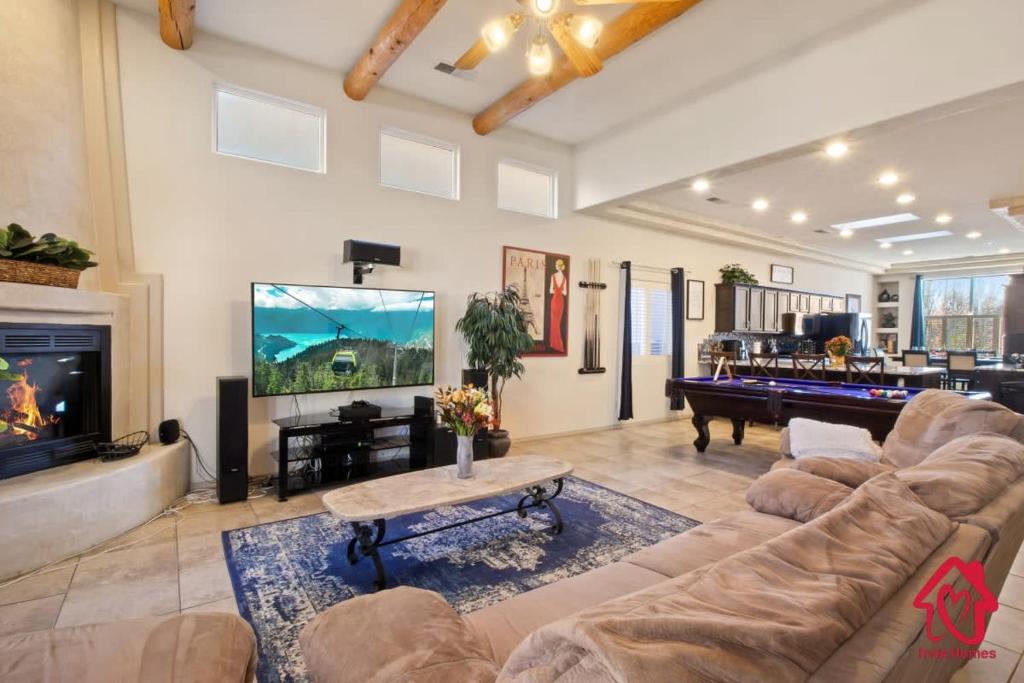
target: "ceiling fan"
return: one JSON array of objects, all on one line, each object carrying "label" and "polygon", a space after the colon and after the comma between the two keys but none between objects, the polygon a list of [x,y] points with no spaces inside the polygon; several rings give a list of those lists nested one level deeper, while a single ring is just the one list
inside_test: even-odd
[{"label": "ceiling fan", "polygon": [[[525,24],[535,33],[526,53],[527,68],[533,76],[545,76],[552,71],[553,55],[548,36],[552,37],[581,77],[589,77],[599,72],[604,65],[594,50],[603,28],[602,23],[594,17],[570,12],[559,12],[559,0],[517,0],[523,9],[489,21],[481,30],[481,37],[453,64],[459,70],[473,70],[489,55],[505,48],[519,29]],[[573,0],[575,5],[584,6],[623,4],[638,4],[646,2],[670,2],[674,0]],[[570,0],[560,0],[567,4]]]}]

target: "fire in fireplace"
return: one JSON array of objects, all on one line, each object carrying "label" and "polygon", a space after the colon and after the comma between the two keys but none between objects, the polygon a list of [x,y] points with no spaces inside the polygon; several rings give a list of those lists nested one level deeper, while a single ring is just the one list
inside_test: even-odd
[{"label": "fire in fireplace", "polygon": [[0,325],[0,479],[93,457],[96,442],[110,439],[110,415],[109,328],[96,326],[34,325]]}]

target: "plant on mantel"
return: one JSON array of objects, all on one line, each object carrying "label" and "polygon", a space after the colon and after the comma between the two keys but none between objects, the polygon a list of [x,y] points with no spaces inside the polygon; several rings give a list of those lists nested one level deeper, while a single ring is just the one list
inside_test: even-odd
[{"label": "plant on mantel", "polygon": [[0,230],[0,281],[16,282],[71,287],[77,287],[80,272],[99,265],[89,258],[94,254],[73,240],[60,237],[53,233],[47,233],[36,238],[18,223],[10,223],[6,229]]},{"label": "plant on mantel", "polygon": [[753,275],[739,264],[728,264],[719,269],[722,284],[740,284],[757,285],[758,281]]}]

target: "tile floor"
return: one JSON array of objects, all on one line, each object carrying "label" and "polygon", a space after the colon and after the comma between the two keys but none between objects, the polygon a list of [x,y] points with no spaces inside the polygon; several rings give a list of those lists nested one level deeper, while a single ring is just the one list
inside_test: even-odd
[{"label": "tile floor", "polygon": [[[187,507],[176,518],[168,517],[112,540],[106,547],[113,551],[69,560],[52,571],[0,589],[0,635],[127,618],[193,611],[237,612],[221,545],[221,531],[320,512],[322,491],[293,496],[281,504],[271,495],[229,505],[203,504]],[[712,443],[707,452],[699,455],[692,446],[693,430],[687,421],[674,421],[515,444],[511,456],[533,452],[547,454],[573,462],[578,476],[704,522],[745,508],[744,491],[752,480],[767,470],[777,457],[778,430],[767,427],[748,427],[742,448],[731,443],[731,424],[720,420],[712,423]],[[1020,555],[1000,596],[1000,608],[993,617],[985,647],[997,650],[998,659],[971,662],[953,678],[955,682],[1024,683],[1024,561]]]}]

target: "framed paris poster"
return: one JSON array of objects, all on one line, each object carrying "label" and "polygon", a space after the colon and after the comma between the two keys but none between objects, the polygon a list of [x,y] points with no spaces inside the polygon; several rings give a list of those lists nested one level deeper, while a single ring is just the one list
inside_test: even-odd
[{"label": "framed paris poster", "polygon": [[528,331],[534,342],[534,349],[527,356],[567,356],[569,298],[570,294],[570,256],[505,246],[503,250],[503,267],[502,286],[516,285],[522,298],[522,307],[528,323]]}]

